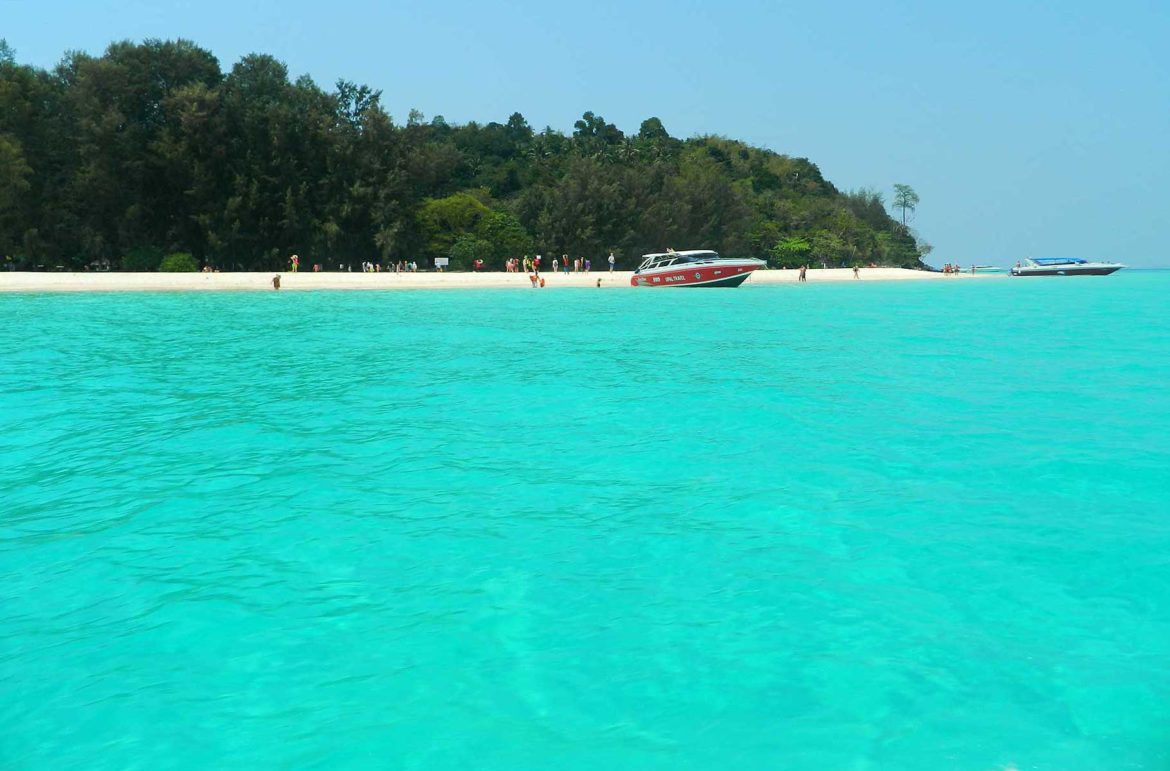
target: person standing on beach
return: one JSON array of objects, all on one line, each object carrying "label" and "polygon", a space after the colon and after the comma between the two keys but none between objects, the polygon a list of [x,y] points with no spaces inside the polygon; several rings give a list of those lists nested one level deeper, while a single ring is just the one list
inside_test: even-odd
[{"label": "person standing on beach", "polygon": [[859,279],[859,266],[855,265],[853,268],[853,274],[855,279]]},{"label": "person standing on beach", "polygon": [[611,252],[608,257],[609,272],[612,274],[614,272],[615,262],[615,257],[613,252]]},{"label": "person standing on beach", "polygon": [[584,271],[587,275],[590,271],[591,263],[590,259],[586,258],[583,261]]},{"label": "person standing on beach", "polygon": [[281,279],[280,274],[273,276],[272,283],[275,291],[280,289]]},{"label": "person standing on beach", "polygon": [[299,264],[299,257],[297,254],[293,254],[291,258],[291,269],[294,273],[298,272]]},{"label": "person standing on beach", "polygon": [[802,265],[799,270],[798,281],[801,282],[806,282],[807,278],[806,275],[807,269],[807,265]]}]

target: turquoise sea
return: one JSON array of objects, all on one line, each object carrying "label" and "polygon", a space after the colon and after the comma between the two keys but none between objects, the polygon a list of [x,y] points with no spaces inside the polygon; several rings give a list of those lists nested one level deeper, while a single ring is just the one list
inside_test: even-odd
[{"label": "turquoise sea", "polygon": [[197,294],[0,295],[0,768],[13,769],[395,768],[434,769],[1168,769],[1170,753],[1170,273],[1130,271],[1107,278],[778,286],[719,291],[539,290]]}]

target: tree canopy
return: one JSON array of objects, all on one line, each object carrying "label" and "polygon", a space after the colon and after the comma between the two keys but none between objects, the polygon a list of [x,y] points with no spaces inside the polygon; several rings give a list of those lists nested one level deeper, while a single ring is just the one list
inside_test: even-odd
[{"label": "tree canopy", "polygon": [[893,202],[893,208],[901,209],[902,215],[902,225],[906,226],[906,211],[914,212],[919,201],[919,196],[910,185],[902,184],[894,184],[895,195]]},{"label": "tree canopy", "polygon": [[658,117],[648,117],[631,136],[592,111],[584,112],[569,135],[547,128],[537,132],[519,112],[500,122],[455,124],[411,110],[405,123],[395,123],[377,89],[343,80],[326,90],[307,77],[292,79],[285,64],[265,54],[248,54],[224,72],[213,54],[186,40],[113,43],[101,56],[69,52],[51,72],[19,64],[8,45],[0,43],[0,255],[12,255],[20,266],[63,265],[78,268],[99,260],[127,270],[158,266],[161,254],[189,253],[196,262],[233,270],[282,268],[291,254],[323,265],[449,257],[455,269],[481,258],[496,269],[508,258],[537,253],[601,257],[613,251],[623,267],[633,265],[642,253],[666,248],[710,248],[732,256],[756,256],[779,266],[810,262],[844,265],[860,261],[917,267],[921,252],[910,231],[889,216],[878,192],[838,192],[813,163],[717,136],[674,139]]}]

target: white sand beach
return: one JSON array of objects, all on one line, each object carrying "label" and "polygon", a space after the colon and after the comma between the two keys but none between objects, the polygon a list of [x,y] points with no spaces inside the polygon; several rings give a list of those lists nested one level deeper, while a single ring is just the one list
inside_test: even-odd
[{"label": "white sand beach", "polygon": [[[56,272],[0,272],[0,292],[169,291],[273,291],[272,278],[279,274],[282,291],[494,288],[532,288],[527,274],[498,272],[468,273],[421,272],[417,273],[279,272],[182,273]],[[852,269],[809,269],[806,283],[920,280],[949,281],[995,278],[1005,274],[946,274],[895,268],[861,268],[860,279],[854,279]],[[577,287],[600,288],[630,288],[631,271],[602,272],[570,274],[542,273],[546,288]],[[756,270],[747,284],[798,284],[798,270]]]}]

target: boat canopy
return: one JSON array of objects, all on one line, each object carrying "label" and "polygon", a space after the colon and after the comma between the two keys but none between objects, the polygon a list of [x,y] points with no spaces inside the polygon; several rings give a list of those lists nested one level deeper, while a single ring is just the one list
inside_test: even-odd
[{"label": "boat canopy", "polygon": [[1087,264],[1088,260],[1077,258],[1032,258],[1031,262],[1037,265],[1052,265],[1075,264]]},{"label": "boat canopy", "polygon": [[672,251],[643,255],[643,261],[636,272],[653,268],[661,268],[676,265],[700,263],[715,261],[720,259],[718,253],[708,250],[689,250],[680,252]]},{"label": "boat canopy", "polygon": [[718,253],[710,250],[689,250],[685,251],[671,251],[660,253],[643,254],[643,259],[670,257],[676,258],[676,262],[693,262],[699,260],[715,259],[719,258]]}]

